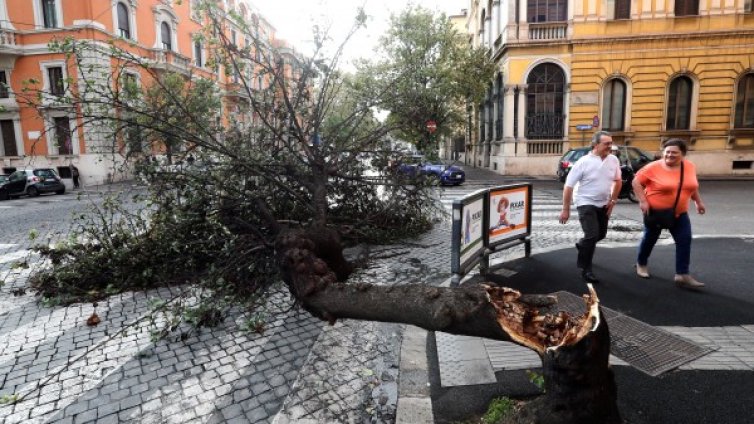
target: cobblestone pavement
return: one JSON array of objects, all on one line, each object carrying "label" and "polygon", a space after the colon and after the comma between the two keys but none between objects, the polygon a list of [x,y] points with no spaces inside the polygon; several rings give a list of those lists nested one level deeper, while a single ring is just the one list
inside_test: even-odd
[{"label": "cobblestone pavement", "polygon": [[[0,247],[0,274],[8,283],[0,288],[0,382],[0,423],[78,423],[95,422],[184,423],[313,422],[390,423],[395,421],[400,348],[404,325],[343,320],[331,327],[295,308],[282,287],[270,295],[266,307],[270,321],[263,335],[242,330],[246,317],[236,312],[216,328],[204,329],[181,340],[175,337],[152,342],[148,312],[154,299],[169,301],[181,289],[165,289],[142,293],[126,293],[97,304],[96,311],[103,323],[90,328],[85,321],[96,310],[91,304],[78,304],[67,307],[46,307],[23,290],[29,271],[12,268],[14,263],[25,258],[29,244],[21,230]],[[377,260],[354,276],[355,280],[385,284],[423,283],[437,285],[449,277],[450,225],[446,220],[417,240],[398,245],[373,247],[371,253]],[[576,219],[564,226],[557,223],[559,198],[534,191],[534,251],[574,244],[580,233]],[[607,242],[636,242],[641,227],[634,221],[618,218],[612,221]],[[500,184],[493,181],[471,181],[466,186],[443,190],[439,200],[445,205],[485,185]],[[60,220],[42,228],[41,236],[52,242],[66,236],[67,225]],[[502,253],[502,259],[523,254],[514,248]],[[34,207],[55,207],[47,202]]]},{"label": "cobblestone pavement", "polygon": [[[395,422],[400,345],[403,325],[344,321],[330,327],[295,307],[282,286],[267,299],[266,314],[270,319],[263,335],[242,330],[246,317],[239,313],[232,314],[219,326],[190,335],[153,341],[149,310],[155,301],[169,301],[181,292],[178,288],[117,295],[97,304],[76,304],[66,307],[47,307],[25,289],[30,270],[14,267],[17,262],[28,262],[32,268],[42,266],[37,257],[29,254],[29,230],[34,227],[39,239],[52,244],[66,237],[71,224],[61,211],[81,212],[72,204],[77,196],[26,198],[3,203],[4,208],[26,208],[48,219],[34,220],[25,228],[19,214],[13,228],[0,229],[0,277],[5,282],[0,291],[0,423],[85,423],[132,422],[137,423],[378,422]],[[448,276],[448,225],[440,224],[437,229],[410,243],[372,248],[371,253],[377,260],[354,276],[355,280],[386,284],[424,283],[437,285]],[[86,326],[86,320],[95,311],[103,322],[96,326]]]}]

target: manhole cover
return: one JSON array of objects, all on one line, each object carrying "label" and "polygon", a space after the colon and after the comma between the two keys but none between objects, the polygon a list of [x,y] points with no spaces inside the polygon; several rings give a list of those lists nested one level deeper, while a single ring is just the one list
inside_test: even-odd
[{"label": "manhole cover", "polygon": [[[713,352],[711,348],[693,343],[688,340],[610,309],[602,306],[603,313],[608,322],[611,338],[611,353],[643,372],[651,376],[657,376],[707,354]],[[557,310],[563,310],[573,314],[582,314],[585,310],[585,304],[582,298],[569,292],[561,291],[555,294],[559,301],[553,308]]]}]

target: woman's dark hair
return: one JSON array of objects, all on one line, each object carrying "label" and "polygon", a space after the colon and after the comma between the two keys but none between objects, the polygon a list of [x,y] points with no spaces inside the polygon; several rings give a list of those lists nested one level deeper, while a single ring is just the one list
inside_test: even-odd
[{"label": "woman's dark hair", "polygon": [[662,149],[663,149],[669,146],[676,146],[680,149],[682,154],[685,156],[687,152],[688,149],[687,144],[684,140],[677,138],[672,138],[667,140],[662,143]]}]

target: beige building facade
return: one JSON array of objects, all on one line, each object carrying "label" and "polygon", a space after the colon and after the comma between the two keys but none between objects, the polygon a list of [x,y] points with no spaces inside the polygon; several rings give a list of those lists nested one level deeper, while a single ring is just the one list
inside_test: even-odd
[{"label": "beige building facade", "polygon": [[754,175],[754,12],[752,0],[471,0],[466,11],[466,27],[471,45],[485,45],[499,68],[485,98],[470,114],[463,161],[468,165],[488,168],[504,175],[554,175],[558,158],[570,148],[586,145],[595,130],[611,131],[616,141],[658,154],[663,140],[673,137],[684,138],[690,145],[689,158],[695,162],[701,175]]}]

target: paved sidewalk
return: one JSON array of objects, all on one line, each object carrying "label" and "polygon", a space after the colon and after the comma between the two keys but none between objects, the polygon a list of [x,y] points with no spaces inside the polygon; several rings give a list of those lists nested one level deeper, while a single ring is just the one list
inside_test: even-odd
[{"label": "paved sidewalk", "polygon": [[[164,289],[141,293],[124,293],[97,304],[96,311],[103,322],[90,328],[85,322],[95,309],[91,304],[76,304],[66,307],[47,307],[24,290],[30,270],[13,267],[16,262],[28,260],[32,267],[42,266],[37,257],[27,255],[30,242],[22,231],[0,247],[0,276],[6,283],[0,290],[0,423],[212,423],[361,422],[390,423],[395,422],[403,325],[343,320],[331,327],[295,307],[282,287],[268,298],[265,315],[269,318],[263,335],[242,330],[248,317],[236,311],[220,325],[182,338],[181,333],[158,341],[152,339],[148,312],[155,301],[170,301],[180,289]],[[410,243],[372,248],[377,260],[354,276],[352,280],[388,284],[422,283],[438,284],[448,277],[447,252],[448,228],[442,226]],[[66,237],[66,224],[41,229],[38,239],[52,243]]]}]

